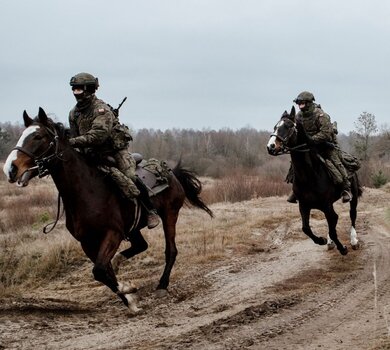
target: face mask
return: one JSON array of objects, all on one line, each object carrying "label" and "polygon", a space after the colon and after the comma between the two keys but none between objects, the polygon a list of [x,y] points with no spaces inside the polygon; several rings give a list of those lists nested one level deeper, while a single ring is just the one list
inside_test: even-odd
[{"label": "face mask", "polygon": [[75,88],[74,90],[73,88],[73,93],[77,101],[81,101],[85,96],[85,94],[84,90],[79,88]]}]

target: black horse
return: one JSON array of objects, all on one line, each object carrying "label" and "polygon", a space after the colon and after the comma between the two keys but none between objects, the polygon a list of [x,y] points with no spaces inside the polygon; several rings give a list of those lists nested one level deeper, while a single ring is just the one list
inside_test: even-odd
[{"label": "black horse", "polygon": [[[120,262],[146,250],[148,246],[140,231],[146,224],[146,214],[138,215],[139,205],[123,198],[112,181],[94,166],[88,163],[84,156],[70,147],[64,126],[49,119],[41,107],[38,116],[33,120],[24,112],[23,117],[26,128],[13,151],[9,155],[4,166],[4,171],[10,182],[17,182],[19,186],[27,186],[30,179],[47,171],[51,176],[63,201],[66,217],[66,226],[69,231],[81,244],[83,250],[94,264],[93,273],[96,280],[103,283],[119,296],[132,312],[138,312],[132,287],[127,283],[118,283],[113,266],[117,268]],[[177,250],[175,242],[176,224],[180,210],[186,200],[196,207],[205,211],[212,217],[212,212],[200,197],[202,187],[200,182],[193,173],[183,168],[179,164],[174,168],[169,180],[169,187],[153,197],[152,201],[162,220],[166,244],[165,253],[165,268],[157,287],[158,294],[165,294],[169,283],[170,274],[177,255]],[[113,258],[121,243],[126,237],[131,243],[131,247],[118,254]]]},{"label": "black horse", "polygon": [[[302,220],[302,230],[307,235],[317,244],[322,245],[328,244],[329,249],[336,245],[341,254],[345,255],[348,251],[347,247],[341,244],[337,236],[336,228],[338,220],[338,216],[333,207],[333,203],[341,197],[342,188],[334,184],[318,154],[318,150],[314,147],[308,147],[306,141],[307,137],[302,125],[295,117],[295,109],[293,106],[289,115],[286,110],[280,120],[276,125],[267,145],[268,153],[275,156],[288,153],[291,154],[291,159],[294,172],[293,190],[299,202],[299,208]],[[351,244],[353,249],[358,249],[358,241],[355,226],[357,215],[357,210],[358,198],[363,193],[356,173],[354,173],[351,179],[351,190],[353,197],[350,203],[350,217],[352,226],[350,233]],[[311,209],[318,209],[324,213],[327,221],[329,230],[328,239],[316,236],[310,228],[310,213]]]}]

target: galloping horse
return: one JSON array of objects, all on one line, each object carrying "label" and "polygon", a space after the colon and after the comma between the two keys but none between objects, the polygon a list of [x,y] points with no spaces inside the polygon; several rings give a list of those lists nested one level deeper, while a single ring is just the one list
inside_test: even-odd
[{"label": "galloping horse", "polygon": [[[93,273],[95,280],[102,282],[118,295],[131,312],[138,312],[133,291],[129,284],[118,282],[111,262],[121,243],[126,237],[131,243],[131,247],[116,255],[113,264],[117,267],[120,262],[146,250],[148,246],[140,231],[146,224],[146,214],[142,213],[138,223],[134,228],[136,204],[123,198],[115,184],[94,166],[89,164],[84,157],[70,146],[65,128],[60,123],[54,123],[46,114],[43,109],[39,107],[39,115],[32,120],[24,110],[23,119],[26,127],[16,146],[9,155],[4,166],[4,171],[10,183],[17,182],[19,186],[27,186],[30,179],[43,173],[50,173],[62,199],[66,216],[66,226],[70,233],[79,241],[84,252],[94,264]],[[173,170],[168,182],[170,186],[152,198],[155,207],[162,220],[166,244],[165,253],[165,268],[156,290],[164,294],[169,284],[170,274],[177,255],[177,250],[175,242],[176,227],[179,211],[186,200],[196,207],[205,211],[212,217],[213,213],[201,199],[200,194],[202,187],[200,182],[193,173],[182,168],[179,163]]]},{"label": "galloping horse", "polygon": [[[333,203],[341,197],[342,188],[335,185],[328,174],[324,165],[318,156],[318,152],[313,148],[309,148],[306,143],[307,137],[302,125],[295,117],[295,109],[293,106],[289,115],[286,110],[280,120],[276,125],[267,145],[268,153],[275,156],[282,154],[290,153],[292,164],[294,171],[293,190],[299,202],[299,206],[302,222],[302,230],[308,236],[317,244],[324,245],[328,243],[328,247],[333,248],[335,243],[337,248],[342,255],[346,255],[348,251],[347,247],[341,244],[337,236],[336,228],[338,220],[338,216],[333,207]],[[353,198],[350,202],[350,217],[352,226],[350,233],[351,244],[353,249],[358,249],[358,241],[355,226],[357,211],[358,198],[363,193],[356,173],[354,173],[351,179],[351,190]],[[328,239],[316,236],[311,229],[309,221],[311,209],[318,209],[324,213],[327,221],[329,230]]]}]

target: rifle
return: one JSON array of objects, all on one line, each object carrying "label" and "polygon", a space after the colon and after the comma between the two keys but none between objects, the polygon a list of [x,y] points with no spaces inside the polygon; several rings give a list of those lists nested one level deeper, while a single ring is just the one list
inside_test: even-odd
[{"label": "rifle", "polygon": [[113,107],[109,105],[114,115],[117,117],[119,116],[119,110],[123,104],[127,99],[127,97],[124,97],[124,98],[120,104],[119,103],[118,107],[114,109]]}]

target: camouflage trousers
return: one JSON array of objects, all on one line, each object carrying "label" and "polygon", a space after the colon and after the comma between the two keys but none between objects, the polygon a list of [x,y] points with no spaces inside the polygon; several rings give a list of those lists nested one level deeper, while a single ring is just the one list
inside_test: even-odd
[{"label": "camouflage trousers", "polygon": [[350,183],[347,172],[342,162],[342,155],[340,149],[332,149],[327,155],[325,162],[335,184],[343,184],[343,189],[350,189],[351,184]]},{"label": "camouflage trousers", "polygon": [[140,192],[135,184],[135,173],[136,163],[133,157],[127,149],[122,149],[115,153],[113,156],[118,167],[110,167],[110,174],[113,179],[128,199],[132,199],[140,194]]}]

